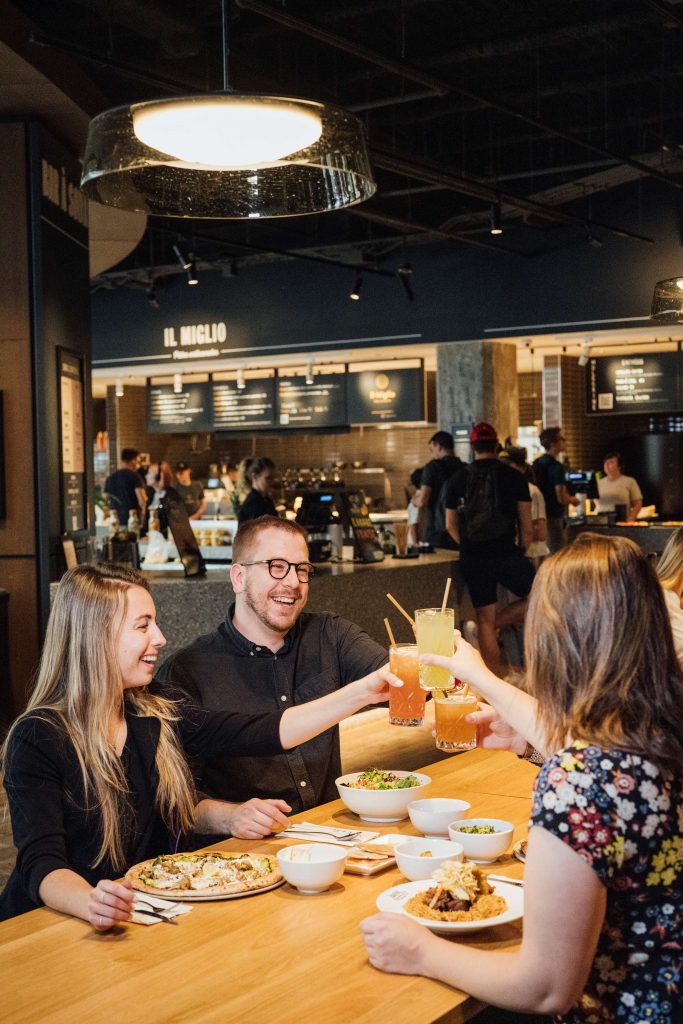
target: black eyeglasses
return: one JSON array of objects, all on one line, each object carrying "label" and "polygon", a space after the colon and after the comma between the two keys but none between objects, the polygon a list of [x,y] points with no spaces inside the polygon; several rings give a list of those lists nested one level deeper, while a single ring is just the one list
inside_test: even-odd
[{"label": "black eyeglasses", "polygon": [[268,570],[271,577],[278,580],[285,579],[289,573],[290,569],[294,568],[298,580],[303,583],[308,583],[315,573],[315,567],[309,562],[292,563],[283,559],[276,558],[256,561],[248,563],[238,563],[245,566],[264,564],[268,566]]}]

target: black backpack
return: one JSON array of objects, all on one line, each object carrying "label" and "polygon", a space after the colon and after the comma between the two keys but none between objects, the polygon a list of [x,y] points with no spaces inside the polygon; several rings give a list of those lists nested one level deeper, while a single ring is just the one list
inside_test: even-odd
[{"label": "black backpack", "polygon": [[511,533],[511,524],[509,519],[500,508],[499,489],[499,472],[501,467],[497,461],[489,460],[491,464],[487,465],[482,462],[476,463],[469,467],[464,499],[464,503],[458,510],[458,521],[461,539],[477,544],[497,540]]}]

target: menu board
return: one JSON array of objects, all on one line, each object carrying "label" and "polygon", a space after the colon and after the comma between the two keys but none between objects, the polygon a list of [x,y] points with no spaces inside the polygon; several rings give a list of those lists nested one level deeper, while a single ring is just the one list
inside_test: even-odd
[{"label": "menu board", "polygon": [[81,356],[58,348],[59,376],[59,404],[60,414],[61,460],[62,525],[64,532],[74,532],[86,528],[84,429],[84,414],[83,361]]},{"label": "menu board", "polygon": [[645,354],[599,357],[590,358],[586,368],[586,408],[588,413],[603,414],[672,411],[680,408],[680,353],[675,351]]},{"label": "menu board", "polygon": [[274,427],[276,422],[275,411],[275,378],[245,378],[243,389],[238,389],[235,380],[214,381],[212,385],[213,401],[213,429],[231,431],[263,429]]},{"label": "menu board", "polygon": [[164,433],[208,431],[212,429],[211,416],[211,398],[210,387],[208,383],[183,384],[181,393],[175,393],[172,385],[153,385],[148,390],[148,431],[152,433]]},{"label": "menu board", "polygon": [[312,384],[305,384],[305,376],[278,377],[277,384],[278,407],[279,411],[278,420],[280,426],[287,428],[319,428],[345,425],[347,421],[346,402],[346,374],[340,373],[316,374]]},{"label": "menu board", "polygon": [[349,373],[347,384],[348,417],[350,423],[367,424],[382,422],[412,422],[425,420],[425,387],[423,367],[408,368],[353,371]]}]

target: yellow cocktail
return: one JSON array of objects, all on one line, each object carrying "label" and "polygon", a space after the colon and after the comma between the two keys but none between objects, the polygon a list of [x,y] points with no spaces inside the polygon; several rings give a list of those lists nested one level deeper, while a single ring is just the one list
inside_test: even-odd
[{"label": "yellow cocktail", "polygon": [[[416,635],[418,654],[435,654],[449,657],[453,656],[454,609],[428,608],[415,610]],[[426,690],[451,690],[454,685],[454,679],[447,669],[420,663],[419,670],[420,686]]]},{"label": "yellow cocktail", "polygon": [[419,726],[423,724],[426,694],[419,684],[418,653],[416,644],[398,644],[390,646],[390,670],[403,681],[403,686],[399,688],[391,687],[389,702],[390,724],[402,726]]}]

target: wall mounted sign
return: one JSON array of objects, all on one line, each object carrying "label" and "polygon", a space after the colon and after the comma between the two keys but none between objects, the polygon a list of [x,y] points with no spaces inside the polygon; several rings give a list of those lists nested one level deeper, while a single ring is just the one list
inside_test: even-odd
[{"label": "wall mounted sign", "polygon": [[593,414],[613,414],[674,411],[681,408],[681,354],[676,350],[646,354],[597,357],[590,358],[586,368],[586,412]]},{"label": "wall mounted sign", "polygon": [[233,431],[266,429],[276,427],[275,400],[275,377],[244,378],[244,389],[237,388],[237,380],[213,381],[211,386],[213,398],[213,429],[220,431]]},{"label": "wall mounted sign", "polygon": [[83,357],[59,347],[57,353],[59,372],[59,409],[61,466],[62,532],[74,532],[86,528],[84,426],[84,391],[83,387],[84,373]]},{"label": "wall mounted sign", "polygon": [[306,384],[306,378],[302,375],[277,377],[278,423],[280,427],[289,428],[311,429],[347,425],[346,384],[347,375],[343,373],[323,373],[315,375],[311,384]]},{"label": "wall mounted sign", "polygon": [[153,385],[148,388],[148,431],[154,433],[192,433],[212,430],[211,392],[209,383],[189,383],[183,385],[180,393],[175,393],[172,385]]},{"label": "wall mounted sign", "polygon": [[421,367],[350,371],[347,381],[348,422],[356,424],[368,424],[388,422],[417,422],[425,420],[425,382],[424,371]]}]

